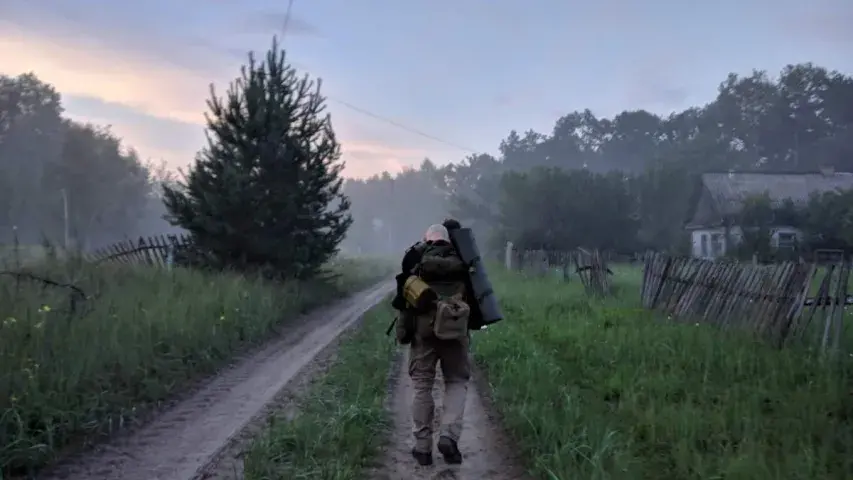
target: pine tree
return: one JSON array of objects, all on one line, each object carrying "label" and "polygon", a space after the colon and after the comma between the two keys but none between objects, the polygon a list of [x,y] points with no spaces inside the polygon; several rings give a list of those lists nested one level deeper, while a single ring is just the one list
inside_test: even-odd
[{"label": "pine tree", "polygon": [[320,89],[320,81],[313,82],[307,76],[299,77],[274,38],[265,60],[258,63],[250,53],[248,65],[242,67],[240,77],[231,84],[224,99],[218,97],[212,85],[207,116],[207,144],[177,187],[164,185],[164,198],[170,222],[191,232],[196,246],[212,267],[260,271],[279,277],[309,278],[319,273],[323,264],[333,256],[352,222],[349,199],[342,193],[340,146],[336,140]]}]

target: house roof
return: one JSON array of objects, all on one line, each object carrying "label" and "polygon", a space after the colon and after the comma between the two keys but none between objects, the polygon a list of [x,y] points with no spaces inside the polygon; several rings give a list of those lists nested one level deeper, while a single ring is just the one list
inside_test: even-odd
[{"label": "house roof", "polygon": [[701,176],[702,184],[706,188],[720,215],[730,215],[739,213],[745,199],[757,195],[768,194],[772,202],[780,204],[788,198],[796,203],[806,203],[812,193],[819,193],[841,189],[853,189],[853,173],[842,172],[822,173],[753,173],[735,172],[731,173],[706,173]]}]

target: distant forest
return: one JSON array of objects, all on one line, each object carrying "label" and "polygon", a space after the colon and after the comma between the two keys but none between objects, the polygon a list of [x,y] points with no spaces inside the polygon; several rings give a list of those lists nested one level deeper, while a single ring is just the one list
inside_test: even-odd
[{"label": "distant forest", "polygon": [[[648,249],[683,252],[687,247],[684,225],[699,173],[732,171],[807,172],[830,166],[837,171],[853,171],[853,77],[808,63],[787,66],[775,77],[758,70],[747,76],[731,74],[721,82],[714,102],[663,117],[641,110],[625,111],[612,118],[598,118],[590,110],[571,112],[558,119],[550,133],[512,131],[500,143],[498,156],[472,155],[457,163],[439,167],[425,159],[419,168],[392,175],[386,173],[364,180],[348,180],[344,190],[351,200],[354,223],[344,245],[349,251],[367,253],[400,251],[417,239],[425,225],[451,214],[473,228],[484,245],[496,255],[508,239],[521,248],[569,249],[582,246],[632,252]],[[853,209],[848,197],[840,194],[817,200],[830,203],[835,216],[848,214],[847,231],[834,231],[834,242],[853,246]],[[815,229],[829,228],[824,219],[803,219]]]},{"label": "distant forest", "polygon": [[[715,171],[814,171],[827,166],[839,171],[853,171],[853,77],[811,64],[788,65],[775,77],[759,70],[747,76],[730,75],[721,82],[714,102],[663,117],[644,111],[625,111],[612,118],[598,118],[590,110],[571,112],[558,119],[550,133],[512,131],[500,142],[498,155],[475,154],[441,167],[426,158],[420,166],[394,175],[386,173],[364,180],[347,179],[343,191],[350,198],[353,223],[341,247],[351,253],[398,253],[418,239],[427,225],[450,215],[475,229],[483,249],[497,254],[508,239],[521,248],[569,249],[584,246],[632,252],[650,249],[683,252],[685,244],[684,224],[699,173]],[[0,243],[8,243],[14,235],[27,244],[47,239],[60,244],[66,235],[65,209],[68,213],[68,235],[74,244],[88,249],[130,235],[168,232],[160,185],[175,181],[164,168],[144,161],[108,129],[64,119],[60,93],[31,73],[14,77],[0,76]],[[839,194],[810,210],[825,215],[800,219],[814,231],[831,231],[833,243],[846,248],[853,244],[853,214],[847,196]]]},{"label": "distant forest", "polygon": [[134,235],[167,233],[175,230],[161,217],[166,213],[160,193],[159,184],[172,181],[172,177],[163,166],[143,161],[136,151],[123,145],[120,139],[107,128],[78,122],[65,118],[60,95],[53,86],[42,81],[33,74],[25,74],[14,77],[0,75],[0,244],[10,244],[15,240],[24,244],[40,244],[44,242],[62,246],[67,237],[72,246],[83,248],[97,247]]}]

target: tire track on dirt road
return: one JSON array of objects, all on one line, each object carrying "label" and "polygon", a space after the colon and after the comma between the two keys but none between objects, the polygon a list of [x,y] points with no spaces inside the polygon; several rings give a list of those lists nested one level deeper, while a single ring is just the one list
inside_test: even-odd
[{"label": "tire track on dirt road", "polygon": [[287,384],[342,332],[391,291],[393,283],[385,282],[333,306],[310,313],[298,320],[294,330],[219,375],[193,394],[178,403],[141,428],[78,457],[67,460],[39,477],[45,480],[71,479],[138,480],[185,480],[200,477],[205,466],[220,454]]},{"label": "tire track on dirt road", "polygon": [[[389,403],[394,425],[383,466],[370,477],[376,480],[431,480],[444,479],[467,480],[526,480],[530,478],[519,464],[517,456],[495,416],[491,414],[489,399],[480,394],[480,389],[487,387],[473,377],[470,381],[466,400],[464,425],[459,445],[464,459],[462,465],[447,465],[434,447],[434,465],[426,467],[419,466],[411,455],[413,444],[411,406],[413,387],[408,372],[408,347],[406,352],[398,356],[400,363],[394,383],[393,393]],[[436,407],[434,432],[438,433],[443,387],[443,381],[439,368],[433,392]]]}]

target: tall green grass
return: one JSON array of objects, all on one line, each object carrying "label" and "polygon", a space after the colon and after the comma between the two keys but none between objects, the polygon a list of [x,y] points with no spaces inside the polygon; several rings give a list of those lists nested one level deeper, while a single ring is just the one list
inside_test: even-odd
[{"label": "tall green grass", "polygon": [[720,332],[704,325],[672,323],[638,307],[638,278],[630,271],[615,273],[621,297],[600,301],[585,296],[578,282],[566,284],[555,279],[536,279],[493,269],[493,279],[507,319],[479,335],[473,349],[478,363],[485,369],[506,425],[538,478],[561,479],[848,479],[853,471],[853,407],[850,378],[850,357],[831,363],[796,349],[777,350],[744,334]]},{"label": "tall green grass", "polygon": [[179,268],[171,270],[111,265],[96,266],[71,262],[40,263],[27,269],[38,276],[79,286],[89,299],[77,299],[72,312],[70,289],[47,285],[35,280],[7,275],[0,276],[0,472],[26,473],[46,464],[68,445],[110,433],[138,419],[139,412],[173,395],[201,376],[214,372],[236,353],[273,335],[278,327],[309,309],[340,298],[391,274],[387,264],[349,259],[332,266],[338,275],[333,281],[275,284],[231,274],[212,275]]},{"label": "tall green grass", "polygon": [[245,459],[245,479],[252,480],[292,479],[347,480],[367,477],[367,471],[374,466],[381,448],[387,441],[390,419],[384,407],[386,397],[390,364],[397,349],[393,338],[385,337],[384,330],[395,314],[386,301],[369,311],[356,331],[342,340],[336,359],[326,375],[314,386],[302,401],[300,411],[294,419],[278,418],[252,444]]}]

